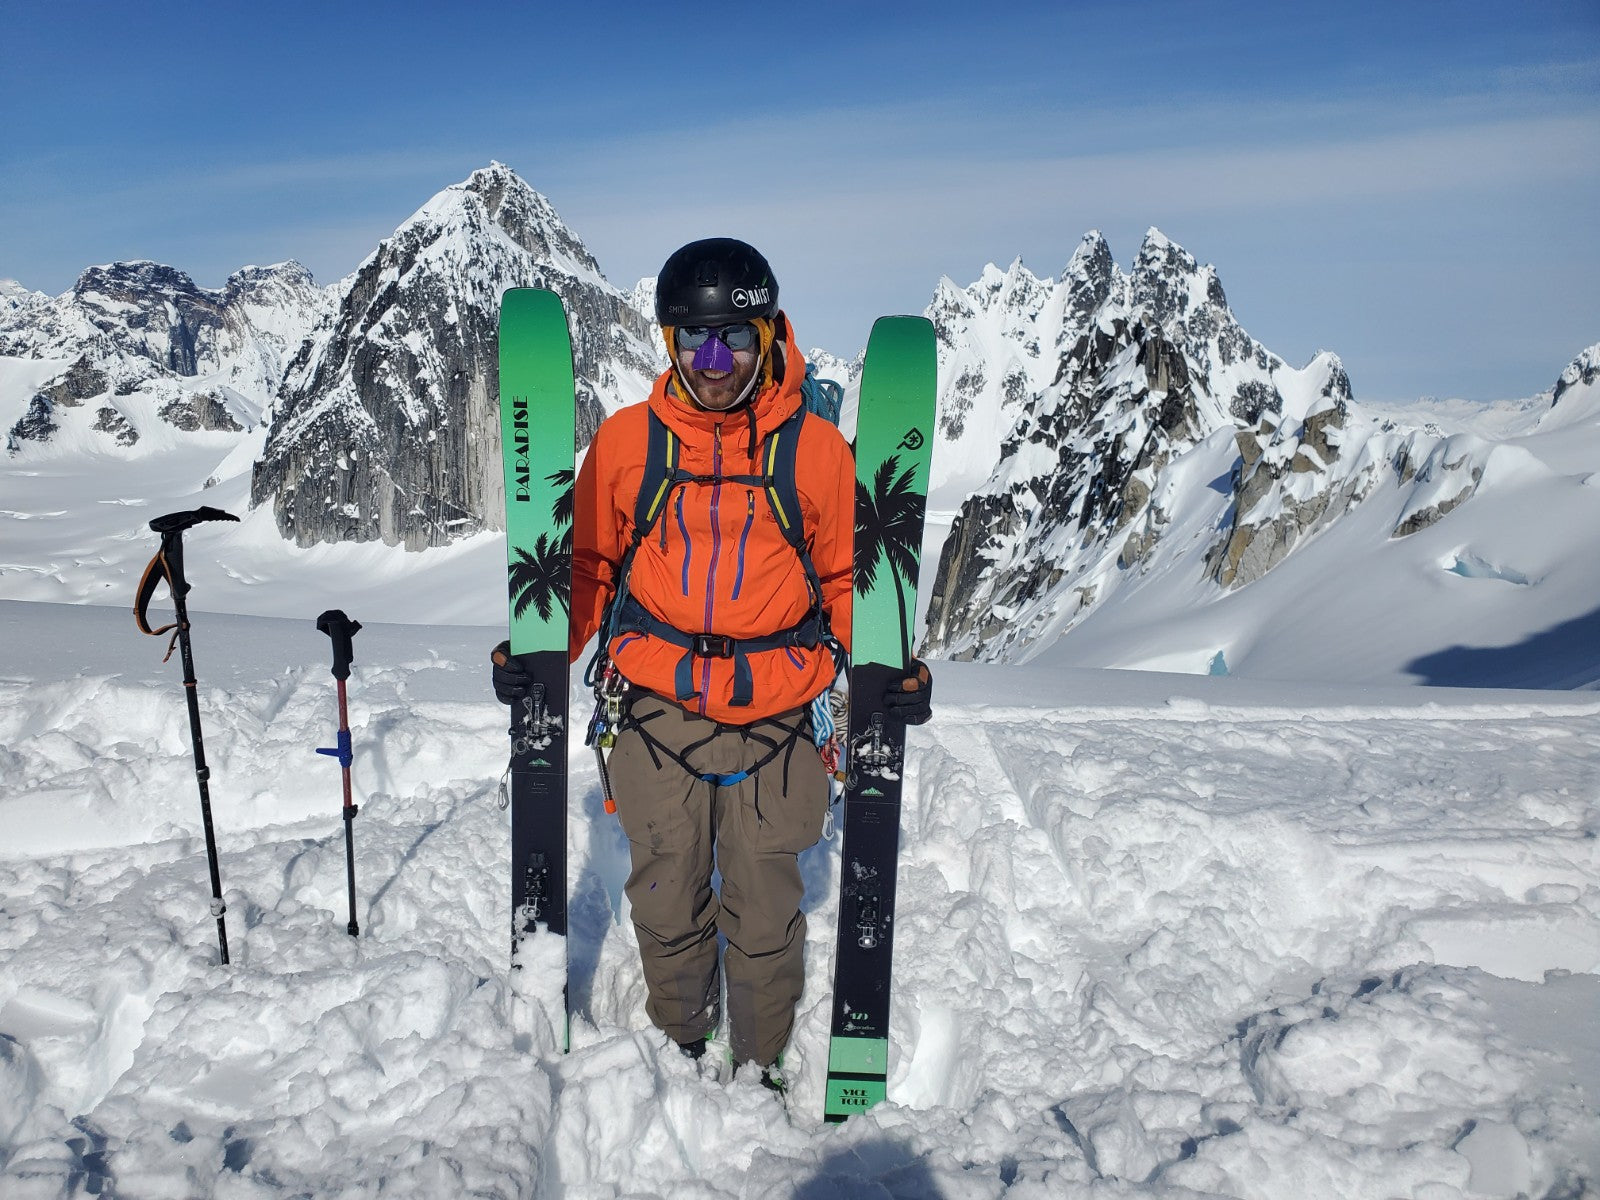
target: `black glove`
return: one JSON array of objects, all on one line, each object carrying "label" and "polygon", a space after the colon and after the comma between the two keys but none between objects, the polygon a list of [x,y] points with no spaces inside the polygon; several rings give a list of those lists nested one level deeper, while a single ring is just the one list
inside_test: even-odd
[{"label": "black glove", "polygon": [[496,697],[501,703],[515,706],[528,696],[531,681],[522,659],[510,653],[509,641],[502,641],[491,651],[492,681]]},{"label": "black glove", "polygon": [[893,679],[888,686],[883,698],[884,709],[890,715],[910,725],[921,725],[931,719],[931,696],[932,684],[931,673],[926,663],[912,658],[906,677]]}]

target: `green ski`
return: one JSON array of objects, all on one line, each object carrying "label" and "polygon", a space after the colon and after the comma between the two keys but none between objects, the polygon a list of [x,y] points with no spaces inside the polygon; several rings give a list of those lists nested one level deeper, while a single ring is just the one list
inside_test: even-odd
[{"label": "green ski", "polygon": [[[500,316],[499,375],[510,603],[510,650],[527,662],[532,684],[530,696],[512,714],[510,759],[512,966],[512,992],[544,1011],[557,1047],[568,1048],[567,977],[567,750],[569,727],[568,633],[570,604],[575,426],[573,358],[566,314],[559,296],[543,289],[517,288],[504,292]],[[531,1047],[530,1032],[522,1030],[518,1040]]]},{"label": "green ski", "polygon": [[891,966],[905,724],[881,709],[881,698],[891,680],[902,677],[912,656],[919,564],[937,397],[935,334],[930,322],[920,317],[885,317],[874,323],[862,375],[855,455],[857,471],[850,720],[831,1034],[824,1119],[836,1123],[885,1099],[888,1069]]}]

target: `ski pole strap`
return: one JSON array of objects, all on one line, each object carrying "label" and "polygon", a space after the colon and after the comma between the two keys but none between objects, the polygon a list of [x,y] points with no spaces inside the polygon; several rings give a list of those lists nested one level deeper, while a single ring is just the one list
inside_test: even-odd
[{"label": "ski pole strap", "polygon": [[237,522],[239,518],[216,508],[205,506],[198,509],[167,514],[149,521],[150,530],[161,534],[161,546],[144,571],[136,593],[134,609],[137,625],[142,632],[155,636],[177,628],[178,621],[152,630],[147,619],[148,607],[159,584],[165,581],[174,600],[181,600],[190,589],[184,574],[182,533],[186,530],[202,522],[219,520]]},{"label": "ski pole strap", "polygon": [[752,638],[736,638],[714,634],[688,634],[657,618],[629,594],[624,600],[618,615],[618,631],[643,633],[687,650],[675,669],[676,699],[683,704],[697,695],[693,678],[693,663],[696,658],[730,658],[734,665],[734,683],[730,704],[736,707],[747,707],[753,702],[753,676],[748,659],[748,654],[779,649],[816,647],[824,637],[823,621],[815,612],[790,629],[768,636]]},{"label": "ski pole strap", "polygon": [[332,641],[334,661],[331,669],[334,677],[340,680],[349,679],[350,665],[353,660],[352,638],[362,627],[360,623],[352,620],[341,610],[327,610],[318,617],[316,625],[318,630],[328,635]]},{"label": "ski pole strap", "polygon": [[151,627],[148,620],[148,608],[156,590],[163,581],[167,582],[171,594],[176,598],[180,596],[179,584],[174,578],[164,539],[163,547],[148,563],[140,580],[136,593],[134,611],[137,626],[143,634],[157,636],[177,628],[177,621],[155,628]]},{"label": "ski pole strap", "polygon": [[353,764],[352,736],[350,730],[338,730],[336,736],[338,745],[334,748],[317,748],[315,753],[336,757],[342,767],[347,769]]}]

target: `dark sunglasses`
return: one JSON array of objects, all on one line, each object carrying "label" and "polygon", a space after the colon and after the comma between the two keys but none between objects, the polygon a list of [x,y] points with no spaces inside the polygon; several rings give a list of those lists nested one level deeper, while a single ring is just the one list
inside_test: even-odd
[{"label": "dark sunglasses", "polygon": [[689,326],[678,328],[676,335],[679,349],[696,350],[705,344],[715,334],[730,350],[737,351],[752,349],[759,345],[759,330],[748,321],[719,327]]}]

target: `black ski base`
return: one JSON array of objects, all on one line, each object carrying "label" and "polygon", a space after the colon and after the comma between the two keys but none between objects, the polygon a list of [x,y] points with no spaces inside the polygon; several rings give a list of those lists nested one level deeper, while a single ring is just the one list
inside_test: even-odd
[{"label": "black ski base", "polygon": [[[906,724],[878,709],[877,702],[891,682],[904,676],[903,668],[857,663],[851,674],[852,703],[847,783],[844,801],[842,861],[831,1032],[824,1119],[836,1123],[885,1099],[891,994],[893,932]],[[865,697],[874,701],[871,707],[857,702]]]}]

